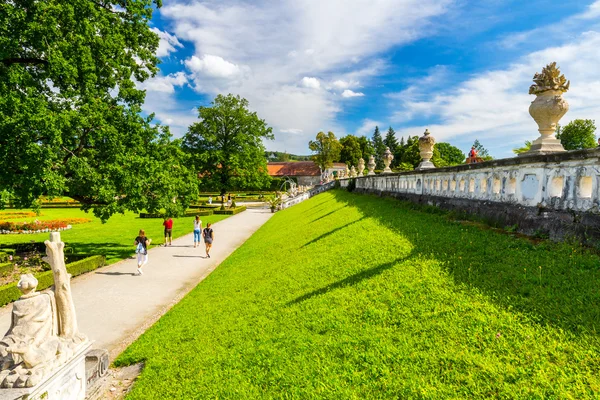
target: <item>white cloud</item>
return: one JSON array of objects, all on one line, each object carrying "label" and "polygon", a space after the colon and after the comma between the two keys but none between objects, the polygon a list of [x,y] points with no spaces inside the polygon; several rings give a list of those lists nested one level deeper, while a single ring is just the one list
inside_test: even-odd
[{"label": "white cloud", "polygon": [[[400,109],[392,116],[396,122],[417,119],[421,122],[417,125],[410,125],[397,130],[400,136],[421,134],[427,126],[438,141],[451,139],[459,143],[471,143],[477,137],[494,155],[505,157],[511,156],[512,143],[535,139],[539,136],[535,122],[529,115],[528,110],[530,104],[535,98],[527,94],[534,73],[541,72],[542,67],[555,60],[567,78],[571,80],[571,90],[564,95],[570,106],[570,110],[560,123],[565,124],[573,119],[580,118],[600,119],[600,78],[592,66],[600,64],[600,32],[588,32],[581,35],[571,43],[556,47],[549,48],[526,55],[506,69],[486,72],[477,75],[453,88],[442,90],[431,96],[431,91],[425,90],[417,84],[403,92],[392,97],[396,99],[395,106]],[[421,123],[425,119],[430,119],[437,122],[426,126]]]},{"label": "white cloud", "polygon": [[369,138],[371,138],[376,126],[383,126],[383,123],[381,121],[377,121],[369,119],[365,119],[360,127],[356,130],[355,135],[358,136],[365,136]]},{"label": "white cloud", "polygon": [[[258,0],[250,2],[239,0],[223,0],[219,2],[192,2],[185,0],[172,0],[160,9],[161,18],[169,24],[178,38],[195,44],[194,58],[188,59],[185,65],[190,70],[196,91],[211,94],[232,92],[248,99],[251,107],[278,132],[275,144],[269,144],[270,148],[286,149],[305,154],[308,141],[320,130],[340,133],[344,130],[334,122],[344,97],[325,90],[314,90],[317,82],[321,88],[328,82],[343,81],[348,83],[348,87],[333,87],[339,91],[355,89],[360,81],[362,86],[368,86],[372,77],[386,69],[386,63],[378,59],[378,55],[392,47],[408,43],[434,32],[430,19],[444,13],[455,0],[377,0],[375,5],[372,0],[308,0],[304,1],[284,0],[277,2]],[[280,132],[291,127],[302,129],[302,133]],[[219,58],[211,60],[206,59],[207,55]]]},{"label": "white cloud", "polygon": [[341,95],[345,98],[356,97],[360,97],[364,96],[364,93],[359,92],[355,92],[351,90],[347,89],[343,91]]},{"label": "white cloud", "polygon": [[177,51],[177,48],[182,48],[183,46],[179,41],[177,37],[167,32],[161,30],[155,27],[150,29],[160,37],[159,46],[156,55],[158,57],[163,57],[167,56],[171,53]]},{"label": "white cloud", "polygon": [[313,77],[303,77],[301,82],[302,86],[309,88],[315,89],[319,89],[320,87],[320,83],[318,79]]},{"label": "white cloud", "polygon": [[226,60],[221,57],[208,54],[206,54],[201,58],[194,56],[184,61],[186,67],[194,74],[201,74],[213,78],[230,78],[235,77],[241,73],[240,67]]},{"label": "white cloud", "polygon": [[285,133],[295,134],[299,134],[303,133],[303,131],[302,129],[294,128],[290,128],[286,129],[281,129],[280,132]]},{"label": "white cloud", "polygon": [[359,85],[359,81],[347,81],[339,79],[331,83],[334,88],[342,90],[343,89],[348,89],[352,87],[355,87]]},{"label": "white cloud", "polygon": [[165,76],[159,75],[148,79],[142,83],[138,85],[141,89],[144,89],[148,92],[171,93],[175,93],[175,87],[180,87],[184,85],[188,82],[187,76],[182,72],[178,72]]}]

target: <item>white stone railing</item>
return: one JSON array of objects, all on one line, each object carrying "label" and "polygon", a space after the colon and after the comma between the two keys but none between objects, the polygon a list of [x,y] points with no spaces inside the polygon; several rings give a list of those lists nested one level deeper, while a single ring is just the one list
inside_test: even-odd
[{"label": "white stone railing", "polygon": [[335,183],[334,181],[323,184],[316,186],[307,191],[300,194],[291,198],[284,200],[281,205],[281,209],[289,208],[290,207],[308,199],[315,195],[331,189],[334,187]]},{"label": "white stone railing", "polygon": [[[598,212],[600,203],[600,150],[592,149],[545,155],[526,156],[451,167],[363,177],[356,178],[356,188],[365,191],[384,192],[469,199],[541,207],[558,210],[569,210],[591,212]],[[349,182],[348,178],[340,181],[341,187],[346,187]]]}]

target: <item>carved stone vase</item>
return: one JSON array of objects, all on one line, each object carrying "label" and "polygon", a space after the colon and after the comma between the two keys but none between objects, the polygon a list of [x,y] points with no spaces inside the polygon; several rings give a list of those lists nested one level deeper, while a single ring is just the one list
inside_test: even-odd
[{"label": "carved stone vase", "polygon": [[376,164],[373,154],[369,158],[368,165],[367,163],[368,170],[368,174],[366,175],[375,175],[374,168],[375,170]]},{"label": "carved stone vase", "polygon": [[358,176],[361,177],[364,175],[365,163],[363,159],[361,158],[360,157],[358,164]]},{"label": "carved stone vase", "polygon": [[529,108],[529,112],[538,125],[541,136],[532,143],[531,150],[526,154],[557,152],[561,152],[565,150],[560,141],[554,135],[558,122],[566,113],[569,109],[568,103],[562,96],[562,90],[548,90],[536,95],[536,99],[531,104]]},{"label": "carved stone vase", "polygon": [[435,143],[435,140],[427,128],[423,136],[419,138],[418,144],[422,161],[415,170],[419,170],[430,169],[435,168],[435,165],[430,161],[433,155],[433,151]]},{"label": "carved stone vase", "polygon": [[350,172],[350,177],[355,178],[357,175],[356,168],[353,166],[352,165]]},{"label": "carved stone vase", "polygon": [[383,158],[384,165],[385,169],[384,167],[383,173],[392,173],[390,166],[391,163],[394,158],[389,148],[390,147],[386,147]]}]

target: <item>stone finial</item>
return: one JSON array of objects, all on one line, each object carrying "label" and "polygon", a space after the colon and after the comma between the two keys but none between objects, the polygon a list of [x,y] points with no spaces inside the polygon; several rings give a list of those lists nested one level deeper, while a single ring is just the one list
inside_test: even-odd
[{"label": "stone finial", "polygon": [[369,158],[368,165],[367,163],[368,171],[368,175],[375,175],[374,168],[375,170],[376,164],[373,154]]},{"label": "stone finial", "polygon": [[559,69],[556,65],[555,61],[543,68],[541,73],[535,73],[533,78],[534,84],[529,87],[529,94],[533,94],[537,95],[547,91],[559,91],[562,93],[569,91],[570,82],[561,74]]},{"label": "stone finial", "polygon": [[356,168],[353,166],[352,165],[350,172],[350,177],[355,178],[357,175]]},{"label": "stone finial", "polygon": [[365,163],[363,159],[364,158],[360,158],[358,164],[358,176],[361,177],[364,175]]},{"label": "stone finial", "polygon": [[531,104],[529,108],[529,113],[538,125],[541,136],[532,143],[530,151],[519,154],[521,156],[539,154],[544,154],[565,151],[560,141],[554,137],[555,130],[560,119],[565,115],[569,108],[568,102],[561,96],[569,89],[570,83],[560,72],[555,62],[544,67],[541,73],[536,73],[533,78],[534,83],[529,90],[529,94],[533,94],[537,97]]},{"label": "stone finial", "polygon": [[390,167],[391,162],[394,158],[393,154],[391,152],[389,147],[386,147],[383,158],[384,166],[385,167],[383,171],[383,173],[391,173],[392,171]]},{"label": "stone finial", "polygon": [[427,128],[423,136],[419,138],[418,144],[422,160],[416,170],[419,170],[435,168],[435,165],[430,161],[433,155],[433,151],[435,143],[435,140]]}]

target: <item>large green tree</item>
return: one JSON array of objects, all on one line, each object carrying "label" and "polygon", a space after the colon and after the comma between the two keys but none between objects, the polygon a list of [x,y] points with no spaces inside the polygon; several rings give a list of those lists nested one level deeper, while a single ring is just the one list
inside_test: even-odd
[{"label": "large green tree", "polygon": [[217,95],[210,107],[202,106],[198,108],[200,121],[191,125],[184,139],[184,148],[191,156],[200,178],[200,185],[203,189],[218,190],[223,194],[232,189],[258,189],[267,187],[270,183],[270,179],[267,169],[263,139],[273,139],[272,128],[268,127],[265,121],[259,118],[255,112],[250,112],[248,108],[249,104],[247,100],[230,94],[226,96]]},{"label": "large green tree", "polygon": [[[448,143],[445,142],[435,143],[435,148],[439,154],[439,158],[444,162],[445,166],[449,166],[458,165],[464,163],[466,158],[464,153],[458,148]],[[436,164],[437,167],[442,166]]]},{"label": "large green tree", "polygon": [[[383,141],[385,146],[389,148],[392,154],[394,155],[398,152],[398,148],[399,144],[396,138],[394,129],[390,126]],[[395,165],[399,162],[398,161],[395,157],[391,165]]]},{"label": "large green tree", "polygon": [[329,132],[326,134],[323,132],[319,132],[316,136],[316,140],[309,142],[309,149],[315,153],[312,157],[312,160],[318,165],[322,172],[333,165],[333,163],[339,160],[342,146],[333,132]]},{"label": "large green tree", "polygon": [[350,166],[358,166],[358,160],[363,157],[360,143],[357,137],[351,135],[347,135],[349,136],[342,137],[339,141],[342,147],[340,154],[340,162],[345,163]]},{"label": "large green tree", "polygon": [[556,138],[560,140],[565,150],[575,150],[588,148],[592,148],[597,146],[595,134],[596,129],[594,120],[586,119],[577,119],[568,123],[566,126],[562,127],[558,126],[556,132]]},{"label": "large green tree", "polygon": [[385,152],[386,147],[379,129],[376,125],[372,138],[372,144],[374,149],[376,165],[376,169],[384,169],[383,157]]},{"label": "large green tree", "polygon": [[371,155],[374,155],[374,150],[371,141],[365,136],[361,136],[357,138],[361,149],[361,156],[365,161],[365,163],[367,163]]},{"label": "large green tree", "polygon": [[41,195],[66,195],[80,201],[85,209],[93,209],[95,214],[104,219],[117,212],[145,209],[152,211],[176,204],[181,211],[195,195],[192,172],[185,167],[185,156],[171,140],[168,130],[152,124],[151,117],[145,118],[140,115],[145,92],[136,88],[135,81],[141,82],[156,73],[158,60],[155,54],[160,39],[148,28],[154,6],[161,7],[160,0],[71,0],[15,0],[0,3],[0,186],[18,207],[31,207]]}]

